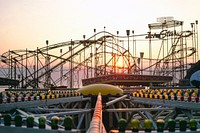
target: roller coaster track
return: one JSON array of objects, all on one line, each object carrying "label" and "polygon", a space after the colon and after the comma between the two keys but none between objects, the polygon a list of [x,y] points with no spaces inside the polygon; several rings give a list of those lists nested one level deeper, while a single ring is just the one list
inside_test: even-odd
[{"label": "roller coaster track", "polygon": [[[132,74],[138,74],[142,71],[148,71],[153,68],[153,75],[170,75],[174,70],[175,72],[178,66],[172,66],[169,68],[168,64],[179,63],[183,59],[187,58],[193,55],[197,50],[193,47],[184,47],[180,48],[180,40],[184,38],[188,38],[193,35],[186,32],[182,32],[177,38],[173,38],[173,42],[170,49],[165,57],[161,58],[160,57],[161,50],[164,44],[162,43],[160,49],[159,54],[157,59],[151,59],[154,63],[142,69],[138,60],[140,60],[140,57],[136,57],[128,50],[127,46],[127,36],[117,36],[105,31],[100,32],[95,34],[89,38],[85,40],[77,40],[48,45],[44,47],[38,48],[35,50],[11,50],[2,54],[0,58],[1,60],[1,65],[3,64],[7,66],[7,70],[5,70],[6,75],[16,79],[18,77],[15,75],[21,75],[20,82],[25,88],[29,86],[36,87],[35,82],[44,84],[44,83],[55,86],[58,86],[59,82],[65,78],[72,80],[72,76],[76,76],[75,71],[82,71],[80,75],[85,75],[79,79],[81,79],[96,76],[117,73],[119,72],[124,73],[128,73],[129,69]],[[58,73],[52,80],[51,73],[58,71],[60,66],[64,66],[67,68],[66,72],[62,70],[62,75],[58,76]],[[147,36],[149,34],[142,34],[140,35],[132,35],[128,38],[134,38]],[[60,56],[56,50],[62,48],[66,50],[66,52],[60,53]],[[179,57],[179,53],[187,51],[184,56]],[[121,62],[121,66],[117,66],[117,62]],[[144,60],[148,61],[148,58],[144,58]],[[69,50],[65,49],[69,46]],[[163,38],[163,42],[166,40]],[[131,40],[136,42],[136,40]]]},{"label": "roller coaster track", "polygon": [[[100,48],[106,40],[111,39],[111,41],[114,37],[115,36],[107,32],[106,33],[110,35],[100,37],[99,39],[95,40],[89,40],[93,38],[93,37],[90,38],[86,40],[71,41],[50,45],[47,47],[38,48],[35,50],[17,50],[9,51],[3,54],[2,53],[1,60],[9,66],[11,66],[12,61],[14,58],[17,62],[19,66],[20,65],[26,69],[28,71],[29,75],[24,78],[23,80],[27,80],[31,78],[38,81],[42,78],[48,73],[52,72],[53,71],[60,66],[66,63],[67,62],[71,62],[76,65],[70,70],[65,74],[63,76],[67,75],[72,71],[82,66],[85,66],[85,62],[89,60],[91,60],[99,54],[103,54],[103,52],[102,51],[94,54],[91,54],[93,55],[86,58],[86,59],[80,62],[74,61],[70,59],[75,58],[76,58],[78,54],[83,53],[83,51],[95,44],[99,44]],[[22,61],[26,59],[24,58],[21,57],[32,58],[38,58],[39,55],[44,58],[47,57],[53,58],[55,59],[46,64],[42,64],[42,67],[37,69],[37,71],[31,72],[27,66],[26,66],[22,63],[20,64],[21,60]],[[71,52],[70,50],[59,56],[54,55],[47,52],[48,51],[63,47],[65,46],[73,46],[72,51],[76,51],[69,55]],[[111,48],[116,51],[120,54],[125,53],[127,53],[127,50],[123,47],[115,43],[112,44],[121,49],[121,51],[106,44],[105,46],[109,48]],[[51,64],[51,68],[47,70],[44,73],[40,72],[42,71]],[[100,34],[102,33],[106,34],[104,32],[100,32],[93,36],[96,36]],[[54,86],[58,81],[59,83],[59,78],[54,82]],[[88,67],[91,69],[97,69],[99,68],[92,67]],[[58,63],[55,62],[59,59],[62,61]],[[106,66],[108,66],[108,63],[113,59],[111,58],[107,64],[106,62]],[[105,52],[108,54],[113,54],[110,52]],[[37,75],[37,80],[36,77],[34,79],[34,75]],[[65,59],[64,56],[67,55]],[[28,86],[26,84],[24,87]],[[7,57],[12,57],[12,60],[11,58]],[[40,74],[40,75],[37,74],[41,73]]]}]

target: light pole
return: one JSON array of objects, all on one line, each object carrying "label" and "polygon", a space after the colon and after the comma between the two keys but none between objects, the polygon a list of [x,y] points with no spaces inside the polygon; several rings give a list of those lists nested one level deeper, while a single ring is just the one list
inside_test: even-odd
[{"label": "light pole", "polygon": [[[60,86],[62,86],[63,74],[63,63],[62,65],[61,63],[60,69]],[[62,63],[63,60],[62,59],[62,49],[60,49],[60,52],[61,62]]]},{"label": "light pole", "polygon": [[94,55],[95,53],[94,58],[95,69],[94,72],[94,77],[98,76],[97,75],[97,54],[96,41],[96,29],[94,29],[94,42],[95,40],[94,47]]},{"label": "light pole", "polygon": [[199,59],[199,50],[198,46],[199,48],[198,43],[198,20],[195,21],[196,27],[196,33],[197,39],[196,37],[197,43],[196,41],[197,46],[196,44],[197,54],[197,62]]},{"label": "light pole", "polygon": [[104,68],[105,66],[104,71],[104,75],[106,75],[106,42],[105,31],[106,27],[104,25],[104,53],[103,51],[104,55]]},{"label": "light pole", "polygon": [[86,35],[83,35],[84,43],[83,42],[84,49],[84,65],[83,63],[84,67],[84,79],[86,74],[85,70],[86,68],[85,69],[86,63],[85,62],[86,62],[85,58],[85,54],[86,42],[85,41]]},{"label": "light pole", "polygon": [[[119,31],[117,31],[117,55],[116,58],[119,58]],[[119,72],[119,68],[117,69],[117,72]],[[118,67],[118,66],[117,66]]]},{"label": "light pole", "polygon": [[129,40],[130,30],[126,30],[127,35],[128,39],[128,74],[130,74],[130,58],[129,51],[130,53]]}]

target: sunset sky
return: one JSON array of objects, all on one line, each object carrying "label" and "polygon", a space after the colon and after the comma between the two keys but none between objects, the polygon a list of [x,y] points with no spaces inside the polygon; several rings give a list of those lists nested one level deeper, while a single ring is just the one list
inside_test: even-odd
[{"label": "sunset sky", "polygon": [[94,27],[98,31],[102,31],[105,25],[106,30],[114,34],[118,31],[120,35],[126,35],[126,29],[135,30],[135,34],[147,33],[148,29],[148,24],[156,22],[157,17],[173,16],[175,19],[184,21],[184,27],[189,27],[191,22],[195,22],[195,20],[200,20],[200,0],[129,0],[0,0],[0,15],[1,13],[0,22],[0,54],[1,54],[9,50],[20,49],[34,49],[45,46],[45,42],[48,38],[50,44],[52,44],[72,40],[70,39],[77,40],[82,39],[82,37],[85,33],[86,38],[92,36]]}]

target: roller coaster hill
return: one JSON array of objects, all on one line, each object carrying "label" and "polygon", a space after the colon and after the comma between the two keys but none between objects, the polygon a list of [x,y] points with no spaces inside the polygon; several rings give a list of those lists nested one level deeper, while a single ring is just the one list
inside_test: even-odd
[{"label": "roller coaster hill", "polygon": [[[104,83],[122,86],[134,86],[141,85],[145,86],[154,85],[183,85],[188,86],[191,75],[199,69],[197,62],[199,58],[198,45],[198,20],[191,24],[191,30],[183,30],[183,21],[174,20],[171,18],[159,18],[157,23],[148,24],[149,30],[146,34],[135,35],[134,31],[126,30],[126,36],[120,36],[118,30],[116,35],[110,33],[105,30],[97,33],[95,28],[94,31],[94,35],[86,39],[86,35],[83,35],[83,40],[73,40],[56,44],[49,45],[48,39],[46,42],[46,46],[32,50],[25,49],[19,50],[9,50],[1,55],[1,80],[1,85],[7,85],[11,88],[45,88],[61,86],[65,87],[74,88],[95,83]],[[143,47],[147,48],[144,55]]]},{"label": "roller coaster hill", "polygon": [[200,132],[200,99],[199,80],[198,78],[200,66],[198,47],[198,20],[191,24],[191,30],[184,30],[183,21],[175,20],[171,17],[158,18],[158,23],[149,24],[149,33],[136,35],[134,31],[126,30],[126,35],[122,36],[118,30],[115,35],[107,32],[105,26],[103,31],[97,32],[94,28],[94,35],[88,38],[84,34],[82,40],[72,40],[65,42],[50,45],[47,39],[46,46],[32,50],[9,50],[1,55],[0,70],[0,86],[10,88],[0,92],[0,132],[5,133],[9,132],[16,133],[59,133],[65,132],[74,133],[100,133],[137,132],[141,133],[148,132],[167,132],[196,133]]}]

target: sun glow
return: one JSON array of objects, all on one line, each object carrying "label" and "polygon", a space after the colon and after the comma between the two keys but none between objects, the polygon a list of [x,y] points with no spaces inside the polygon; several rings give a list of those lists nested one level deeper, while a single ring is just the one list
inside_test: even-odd
[{"label": "sun glow", "polygon": [[116,66],[117,68],[121,68],[125,67],[125,62],[123,58],[119,58],[116,62]]}]

